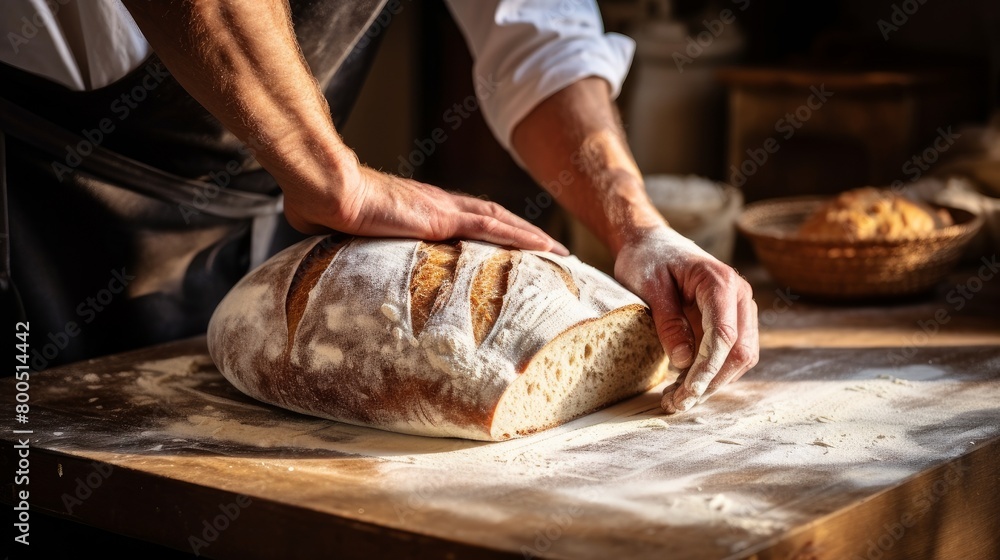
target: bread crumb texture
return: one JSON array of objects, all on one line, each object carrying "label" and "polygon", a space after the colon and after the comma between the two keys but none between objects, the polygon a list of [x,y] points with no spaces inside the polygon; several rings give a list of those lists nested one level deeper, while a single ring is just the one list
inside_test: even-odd
[{"label": "bread crumb texture", "polygon": [[419,435],[491,440],[510,439],[555,426],[648,389],[665,379],[666,365],[647,306],[613,279],[569,256],[506,249],[480,242],[426,243],[414,240],[328,237],[309,239],[280,253],[242,279],[217,308],[209,327],[209,349],[221,372],[241,391],[260,400],[299,412],[354,424]]}]

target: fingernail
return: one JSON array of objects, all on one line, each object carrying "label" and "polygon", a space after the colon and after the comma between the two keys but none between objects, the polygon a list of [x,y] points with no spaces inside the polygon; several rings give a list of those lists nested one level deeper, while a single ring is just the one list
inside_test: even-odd
[{"label": "fingernail", "polygon": [[690,390],[698,397],[704,394],[708,387],[709,383],[706,381],[693,381],[690,386]]},{"label": "fingernail", "polygon": [[554,252],[563,256],[569,256],[570,252],[567,247],[555,240],[555,246],[553,252]]},{"label": "fingernail", "polygon": [[693,356],[693,350],[690,344],[684,343],[674,347],[670,353],[670,358],[671,364],[679,368],[684,368],[689,366]]},{"label": "fingernail", "polygon": [[698,398],[692,396],[684,399],[679,403],[676,404],[676,409],[679,411],[686,411],[693,407],[693,406],[697,404]]},{"label": "fingernail", "polygon": [[673,414],[677,412],[676,408],[673,403],[673,393],[669,394],[670,395],[664,394],[661,400],[661,406],[667,414]]}]

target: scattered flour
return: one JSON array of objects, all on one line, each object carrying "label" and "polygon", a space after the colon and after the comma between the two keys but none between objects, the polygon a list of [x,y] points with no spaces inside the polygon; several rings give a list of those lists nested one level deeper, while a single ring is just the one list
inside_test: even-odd
[{"label": "scattered flour", "polygon": [[[969,374],[934,365],[893,368],[871,368],[816,359],[813,372],[806,368],[745,378],[699,406],[697,417],[673,416],[669,424],[658,412],[658,389],[535,436],[492,444],[453,439],[407,436],[272,411],[206,394],[198,389],[211,377],[199,377],[189,358],[145,364],[133,397],[187,399],[199,413],[159,425],[142,434],[153,446],[213,444],[255,449],[280,448],[336,453],[338,458],[296,461],[290,473],[289,459],[261,454],[260,467],[319,482],[341,469],[364,463],[373,501],[364,503],[367,521],[407,530],[428,530],[419,520],[432,519],[439,534],[505,546],[489,528],[510,518],[525,519],[524,535],[546,527],[535,515],[556,503],[598,514],[598,519],[576,518],[552,550],[562,556],[585,556],[594,531],[613,531],[625,541],[647,539],[658,532],[696,526],[721,527],[716,546],[739,552],[852,498],[852,492],[873,491],[893,485],[1000,432],[1000,424],[975,420],[976,414],[995,419],[1000,411],[1000,383],[968,380]],[[407,515],[381,514],[375,502],[406,508]],[[346,515],[357,515],[357,502],[331,505]],[[880,349],[854,357],[857,363],[877,362]],[[469,496],[479,497],[475,507],[469,507]]]}]

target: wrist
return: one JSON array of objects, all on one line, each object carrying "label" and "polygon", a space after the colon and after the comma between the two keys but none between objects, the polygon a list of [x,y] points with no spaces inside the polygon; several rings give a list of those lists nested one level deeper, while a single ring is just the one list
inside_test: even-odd
[{"label": "wrist", "polygon": [[356,190],[361,182],[362,167],[353,151],[344,144],[335,133],[324,142],[320,137],[309,138],[299,134],[282,142],[281,150],[269,150],[264,157],[258,156],[260,163],[273,176],[284,194],[286,216],[295,228],[305,233],[318,233],[325,229],[340,229],[342,225],[354,219],[357,208],[351,208],[351,191]]},{"label": "wrist", "polygon": [[308,134],[304,132],[298,132],[262,148],[257,146],[255,156],[264,168],[273,175],[286,195],[291,191],[305,195],[309,194],[327,197],[341,194],[347,185],[356,184],[360,169],[360,164],[354,152],[334,132],[327,134]]},{"label": "wrist", "polygon": [[605,236],[605,242],[615,257],[625,246],[636,243],[649,236],[651,232],[659,230],[672,231],[661,213],[653,206],[646,193],[644,184],[641,178],[630,174],[617,178],[611,182],[612,186],[605,204],[608,227]]}]

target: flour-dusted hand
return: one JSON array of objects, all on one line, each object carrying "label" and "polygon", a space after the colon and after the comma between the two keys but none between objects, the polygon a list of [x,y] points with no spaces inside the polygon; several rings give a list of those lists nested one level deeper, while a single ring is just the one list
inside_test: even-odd
[{"label": "flour-dusted hand", "polygon": [[281,184],[285,195],[285,212],[290,224],[303,233],[318,234],[334,230],[357,235],[383,237],[401,237],[431,240],[443,240],[453,238],[479,240],[522,249],[548,251],[568,256],[568,250],[537,227],[511,213],[496,203],[461,194],[456,194],[413,180],[383,173],[358,165],[338,175],[336,180],[325,189],[306,189],[294,184]]},{"label": "flour-dusted hand", "polygon": [[518,155],[539,183],[550,189],[554,197],[605,242],[616,258],[615,277],[650,306],[659,338],[674,367],[685,371],[675,385],[666,389],[662,403],[667,412],[685,411],[724,385],[740,377],[757,363],[759,343],[756,308],[749,285],[731,268],[670,228],[647,196],[642,176],[627,145],[625,134],[609,99],[608,85],[599,78],[588,78],[572,84],[538,105],[516,128],[512,139]]},{"label": "flour-dusted hand", "polygon": [[659,337],[675,368],[682,371],[676,382],[664,389],[661,405],[668,414],[688,410],[727,384],[736,380],[757,363],[759,354],[757,310],[749,284],[731,267],[721,262],[669,227],[661,226],[647,229],[623,246],[616,257],[615,272],[616,278],[650,305]]}]

